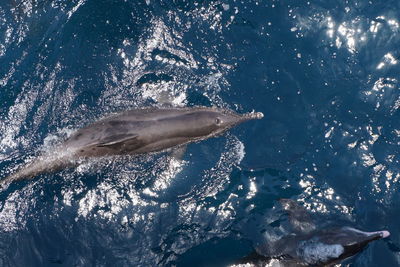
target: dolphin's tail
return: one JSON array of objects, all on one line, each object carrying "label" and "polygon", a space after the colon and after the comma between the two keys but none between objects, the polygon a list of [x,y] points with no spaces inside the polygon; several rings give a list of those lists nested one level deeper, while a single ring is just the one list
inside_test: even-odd
[{"label": "dolphin's tail", "polygon": [[38,157],[36,160],[28,164],[20,169],[16,172],[6,177],[0,181],[0,188],[6,188],[13,182],[23,180],[31,179],[38,175],[46,173],[54,172],[67,167],[74,165],[73,161],[69,158],[61,157],[62,158],[56,157]]}]

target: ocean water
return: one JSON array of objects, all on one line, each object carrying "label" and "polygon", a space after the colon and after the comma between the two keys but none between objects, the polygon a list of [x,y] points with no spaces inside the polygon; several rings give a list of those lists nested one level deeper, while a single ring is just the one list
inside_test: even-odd
[{"label": "ocean water", "polygon": [[32,180],[14,184],[0,192],[0,266],[222,266],[246,255],[258,241],[268,242],[267,230],[275,227],[269,214],[280,198],[293,198],[321,220],[331,218],[367,231],[390,230],[391,238],[373,243],[357,256],[344,262],[341,266],[400,266],[400,167],[400,86],[399,82],[400,2],[388,0],[338,1],[277,1],[89,0],[2,0],[0,6],[0,178],[5,177],[39,154],[50,150],[75,130],[113,112],[147,106],[215,106],[229,108],[240,113],[256,110],[265,113],[264,119],[245,123],[216,138],[189,145],[184,157],[176,159],[165,153],[140,157],[120,157],[89,161],[76,168],[39,176]]}]

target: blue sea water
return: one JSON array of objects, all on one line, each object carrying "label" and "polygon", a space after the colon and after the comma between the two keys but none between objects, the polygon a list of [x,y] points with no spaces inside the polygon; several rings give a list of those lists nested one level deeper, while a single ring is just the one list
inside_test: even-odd
[{"label": "blue sea water", "polygon": [[269,215],[279,198],[293,198],[318,218],[333,218],[367,231],[390,230],[390,239],[376,241],[355,257],[344,262],[341,266],[400,266],[400,180],[400,115],[399,61],[400,57],[400,1],[310,1],[279,1],[87,0],[2,0],[0,6],[0,178],[5,177],[39,154],[50,150],[75,130],[113,112],[146,106],[190,106],[199,105],[225,107],[241,113],[255,110],[265,113],[264,119],[245,123],[222,136],[190,145],[182,158],[174,158],[165,153],[140,157],[123,157],[86,162],[77,168],[40,176],[30,181],[16,183],[0,193],[0,266],[222,266],[246,255],[259,240],[268,241],[267,230],[275,227]]}]

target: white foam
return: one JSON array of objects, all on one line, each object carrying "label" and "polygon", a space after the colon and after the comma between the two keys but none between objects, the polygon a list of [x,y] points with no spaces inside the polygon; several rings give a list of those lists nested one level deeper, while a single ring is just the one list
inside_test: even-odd
[{"label": "white foam", "polygon": [[297,255],[302,258],[309,264],[315,264],[319,262],[325,262],[330,259],[334,259],[339,257],[344,251],[344,247],[338,244],[326,244],[318,242],[312,240],[310,241],[306,241],[302,242],[297,251]]}]

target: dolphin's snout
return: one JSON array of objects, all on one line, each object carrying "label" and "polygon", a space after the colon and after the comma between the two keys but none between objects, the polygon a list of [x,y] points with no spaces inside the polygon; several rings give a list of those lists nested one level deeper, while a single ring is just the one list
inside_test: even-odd
[{"label": "dolphin's snout", "polygon": [[380,231],[380,234],[382,238],[386,238],[390,236],[390,232],[385,230],[384,231]]},{"label": "dolphin's snout", "polygon": [[369,232],[364,232],[365,235],[366,233],[366,235],[371,237],[373,236],[381,238],[385,238],[389,236],[390,236],[390,232],[386,230],[381,230],[383,231]]},{"label": "dolphin's snout", "polygon": [[244,120],[261,119],[265,116],[264,115],[262,112],[257,112],[253,111],[249,113],[247,113],[242,116]]},{"label": "dolphin's snout", "polygon": [[264,116],[265,115],[261,112],[256,112],[252,113],[252,114],[255,120],[256,119],[262,119]]},{"label": "dolphin's snout", "polygon": [[386,230],[371,232],[366,232],[350,227],[344,227],[347,229],[351,231],[359,233],[364,235],[369,238],[379,239],[382,238],[386,238],[390,236],[390,232]]}]

